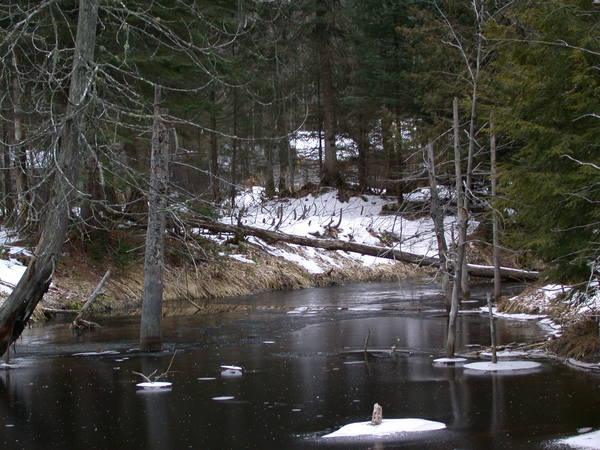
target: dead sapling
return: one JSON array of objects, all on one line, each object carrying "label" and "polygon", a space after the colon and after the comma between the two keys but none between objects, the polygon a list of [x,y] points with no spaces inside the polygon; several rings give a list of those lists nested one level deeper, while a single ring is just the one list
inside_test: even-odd
[{"label": "dead sapling", "polygon": [[167,368],[163,373],[157,374],[158,370],[159,369],[155,369],[154,371],[147,375],[140,372],[132,371],[132,373],[139,376],[146,382],[150,383],[154,383],[158,382],[169,374],[171,368],[174,361],[175,356],[178,350],[175,350],[172,356],[169,364]]},{"label": "dead sapling", "polygon": [[111,272],[110,269],[108,269],[87,300],[71,324],[71,328],[76,331],[90,330],[101,327],[99,324],[91,321],[85,320],[83,318],[84,315],[92,305],[102,292],[104,286],[110,276]]}]

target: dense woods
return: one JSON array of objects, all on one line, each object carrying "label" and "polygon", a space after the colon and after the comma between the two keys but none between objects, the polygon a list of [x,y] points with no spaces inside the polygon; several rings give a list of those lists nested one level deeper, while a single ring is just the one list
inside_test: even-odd
[{"label": "dense woods", "polygon": [[[598,104],[600,47],[598,37],[600,10],[589,0],[508,1],[308,0],[263,0],[43,1],[19,0],[0,4],[0,205],[3,224],[40,241],[27,276],[0,311],[0,323],[10,319],[21,328],[48,286],[64,240],[81,241],[85,247],[127,227],[147,226],[148,198],[163,212],[171,238],[185,241],[186,220],[213,218],[217,207],[232,206],[235,195],[248,186],[263,185],[267,197],[287,197],[310,184],[396,196],[398,211],[407,208],[403,197],[417,187],[438,186],[455,191],[459,202],[441,203],[434,208],[464,218],[464,231],[475,210],[479,221],[490,224],[482,240],[492,242],[491,216],[496,217],[500,245],[527,267],[544,267],[556,280],[585,280],[596,270],[600,158],[596,148],[600,132]],[[160,122],[169,141],[169,189],[151,189],[150,162],[155,116],[154,91],[161,90]],[[0,354],[21,330],[1,330]],[[490,141],[497,152],[497,176],[491,177]]]}]

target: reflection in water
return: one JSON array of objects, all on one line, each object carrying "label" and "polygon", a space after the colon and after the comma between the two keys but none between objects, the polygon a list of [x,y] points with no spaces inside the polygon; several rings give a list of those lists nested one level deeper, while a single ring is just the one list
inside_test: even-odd
[{"label": "reflection in water", "polygon": [[[546,439],[571,433],[581,426],[600,427],[599,394],[589,390],[590,383],[598,383],[596,376],[545,363],[543,371],[530,375],[470,375],[458,367],[434,367],[431,360],[443,353],[446,317],[420,311],[441,308],[439,292],[430,284],[397,285],[388,283],[317,289],[242,298],[238,302],[264,305],[283,304],[318,307],[335,306],[315,314],[291,314],[275,310],[256,310],[205,317],[166,317],[164,333],[169,350],[152,356],[127,352],[136,346],[138,331],[134,321],[124,320],[78,339],[59,326],[29,330],[20,346],[17,361],[30,363],[21,368],[0,372],[0,444],[5,448],[74,448],[227,449],[248,448],[273,449],[323,447],[349,448],[542,448]],[[321,441],[319,436],[349,422],[369,420],[374,402],[382,404],[385,418],[418,417],[447,423],[447,430],[379,441],[371,444]],[[534,323],[497,321],[499,343],[529,342],[545,336]],[[462,316],[459,320],[459,346],[489,342],[489,327],[485,316]],[[137,392],[135,385],[140,379],[133,372],[165,371],[175,347],[178,351],[167,380],[174,383],[171,392]],[[393,344],[399,351],[386,357],[368,357],[347,350],[361,349],[369,332],[369,348],[390,349]],[[220,377],[221,365],[242,365],[244,375],[234,378]],[[75,358],[74,352],[114,349],[122,354]],[[211,400],[223,396],[235,397],[227,402]],[[356,310],[341,309],[352,305]]]}]

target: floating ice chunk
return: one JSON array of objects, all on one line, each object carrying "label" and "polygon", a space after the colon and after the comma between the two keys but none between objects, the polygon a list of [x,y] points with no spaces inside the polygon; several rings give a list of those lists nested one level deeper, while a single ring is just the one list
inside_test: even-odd
[{"label": "floating ice chunk", "polygon": [[172,386],[172,382],[144,382],[140,383],[137,383],[136,386],[143,389],[164,389],[169,388]]},{"label": "floating ice chunk", "polygon": [[445,429],[446,425],[444,423],[414,418],[408,418],[404,419],[384,419],[380,425],[372,425],[370,421],[354,423],[347,425],[332,433],[323,436],[324,438],[345,437],[384,436],[397,433],[431,431]]},{"label": "floating ice chunk", "polygon": [[226,365],[222,365],[220,369],[224,369],[220,372],[221,377],[228,378],[242,377],[242,367],[238,366]]},{"label": "floating ice chunk", "polygon": [[196,379],[199,381],[212,381],[217,379],[214,377],[200,377]]},{"label": "floating ice chunk", "polygon": [[[497,358],[506,358],[504,359],[512,358],[523,357],[527,355],[527,352],[514,350],[504,350],[502,351],[498,351],[496,354]],[[492,353],[490,352],[481,352],[480,355],[486,357],[492,357]]]},{"label": "floating ice chunk", "polygon": [[266,340],[261,343],[265,344],[275,344],[275,341],[271,340]]},{"label": "floating ice chunk", "polygon": [[465,363],[468,360],[465,358],[456,357],[458,358],[438,358],[433,360],[433,363],[439,365],[453,365]]},{"label": "floating ice chunk", "polygon": [[566,445],[573,448],[594,449],[600,449],[600,430],[595,431],[567,438],[561,439],[555,442],[559,444]]},{"label": "floating ice chunk", "polygon": [[232,396],[216,396],[218,397],[213,397],[212,400],[217,401],[225,401],[232,400],[236,397]]},{"label": "floating ice chunk", "polygon": [[496,363],[488,362],[477,362],[464,365],[464,368],[479,371],[489,372],[518,371],[536,369],[541,367],[540,363],[531,361],[515,360],[509,361],[501,361]]},{"label": "floating ice chunk", "polygon": [[109,351],[91,352],[85,352],[75,353],[71,355],[74,356],[90,356],[109,355],[115,355],[121,353],[117,351],[113,351],[107,350]]}]

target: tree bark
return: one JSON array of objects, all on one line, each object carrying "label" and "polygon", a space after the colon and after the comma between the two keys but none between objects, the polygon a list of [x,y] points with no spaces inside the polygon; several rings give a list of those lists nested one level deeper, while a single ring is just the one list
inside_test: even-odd
[{"label": "tree bark", "polygon": [[320,86],[322,96],[323,112],[323,125],[325,137],[325,149],[323,169],[321,183],[326,186],[338,186],[341,180],[337,160],[335,122],[335,103],[333,83],[332,54],[331,29],[331,18],[332,12],[328,0],[317,0],[316,8],[319,44]]},{"label": "tree bark", "polygon": [[361,192],[365,192],[368,188],[368,167],[367,163],[368,159],[368,138],[367,131],[364,126],[362,118],[361,117],[359,127],[358,152],[358,178],[359,188]]},{"label": "tree bark", "polygon": [[48,289],[66,237],[68,228],[70,207],[75,194],[81,158],[82,134],[85,121],[85,114],[90,96],[93,73],[92,64],[96,38],[98,0],[79,0],[79,6],[77,31],[67,106],[60,142],[60,150],[57,156],[59,170],[55,171],[53,182],[53,190],[41,235],[28,268],[11,294],[0,309],[0,354],[4,353],[10,344],[19,337],[34,309]]},{"label": "tree bark", "polygon": [[461,156],[460,151],[459,132],[458,100],[455,96],[453,103],[454,143],[455,172],[456,182],[457,220],[457,228],[458,240],[456,244],[456,254],[454,264],[455,270],[451,306],[449,315],[447,339],[447,358],[454,358],[456,335],[456,322],[458,314],[459,303],[462,294],[461,290],[462,278],[464,268],[467,221],[468,223],[467,212],[465,205],[464,194],[462,186]]},{"label": "tree bark", "polygon": [[9,141],[8,136],[9,134],[5,121],[2,127],[2,139],[4,143],[3,148],[3,167],[4,201],[4,216],[6,217],[14,210],[14,195],[13,184],[11,180],[11,162]]},{"label": "tree bark", "polygon": [[[389,259],[425,267],[440,267],[439,259],[402,251],[392,248],[375,246],[339,240],[310,238],[241,225],[235,226],[216,222],[194,221],[193,225],[213,232],[230,233],[240,236],[255,236],[269,243],[281,242],[330,250],[340,250]],[[539,272],[502,267],[501,274],[503,278],[515,280],[536,280],[539,276]],[[466,267],[473,276],[488,278],[493,278],[493,266],[470,265]]]},{"label": "tree bark", "polygon": [[166,215],[168,188],[169,133],[161,117],[160,94],[160,88],[155,87],[154,112],[150,172],[150,186],[148,202],[148,218],[144,266],[144,282],[143,299],[140,329],[140,351],[159,351],[162,347],[161,325],[162,313],[163,281],[164,249],[164,238],[166,227]]},{"label": "tree bark", "polygon": [[218,140],[216,132],[217,127],[216,100],[216,95],[214,90],[212,90],[210,96],[212,106],[211,117],[211,128],[212,130],[210,138],[210,170],[211,178],[212,198],[215,203],[220,203],[220,184],[219,180],[218,151]]},{"label": "tree bark", "polygon": [[[494,277],[494,300],[500,299],[501,291],[500,258],[499,253],[499,245],[498,212],[494,207],[492,213],[492,235],[493,255]],[[496,199],[497,191],[497,175],[496,152],[496,140],[494,128],[494,118],[492,113],[490,120],[490,128],[491,132],[490,137],[491,173],[491,192],[492,200]]]},{"label": "tree bark", "polygon": [[[238,131],[238,98],[237,87],[232,87],[233,117],[233,121],[232,126],[233,136],[231,144],[232,148],[231,173],[231,177],[230,196],[232,208],[233,208],[237,192],[238,174],[238,141],[237,137]],[[234,45],[233,50],[235,57],[235,47]]]},{"label": "tree bark", "polygon": [[17,226],[26,226],[30,204],[29,186],[26,149],[23,143],[24,139],[23,122],[22,97],[22,86],[18,76],[19,72],[17,57],[13,54],[14,76],[12,80],[14,122],[14,149],[13,153],[15,157],[15,177],[17,196]]},{"label": "tree bark", "polygon": [[447,258],[447,244],[445,236],[444,216],[439,198],[437,187],[437,181],[433,143],[427,144],[428,172],[431,196],[430,205],[430,211],[434,227],[438,248],[438,256],[440,269],[442,290],[446,299],[446,310],[450,312],[452,296],[450,286],[448,265]]}]

